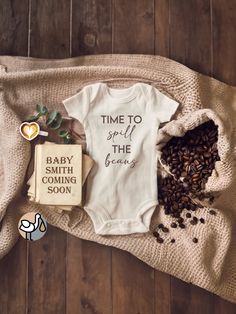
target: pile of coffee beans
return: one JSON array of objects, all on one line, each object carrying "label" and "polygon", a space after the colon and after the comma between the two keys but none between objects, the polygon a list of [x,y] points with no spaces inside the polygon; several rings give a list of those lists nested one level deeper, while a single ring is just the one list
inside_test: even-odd
[{"label": "pile of coffee beans", "polygon": [[[173,221],[170,226],[172,228],[178,228],[185,229],[188,218],[191,225],[195,225],[199,222],[205,224],[205,218],[197,218],[194,214],[198,209],[204,207],[201,203],[202,199],[210,204],[214,201],[214,196],[210,193],[204,193],[205,185],[215,166],[215,162],[220,160],[217,147],[218,133],[217,127],[213,121],[209,121],[189,131],[182,137],[174,137],[162,148],[161,162],[168,167],[171,174],[165,177],[158,178],[158,196],[159,204],[164,206],[165,214],[173,217]],[[160,224],[157,229],[153,234],[159,243],[165,242],[158,231],[164,232],[168,228]],[[208,212],[212,215],[217,214],[213,209]],[[194,238],[192,242],[197,243],[198,239]],[[176,242],[172,238],[171,243]]]}]

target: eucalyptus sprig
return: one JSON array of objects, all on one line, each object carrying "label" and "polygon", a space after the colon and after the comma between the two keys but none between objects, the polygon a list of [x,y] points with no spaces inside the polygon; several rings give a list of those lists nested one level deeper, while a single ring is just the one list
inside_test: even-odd
[{"label": "eucalyptus sprig", "polygon": [[67,144],[71,143],[72,137],[70,131],[67,129],[59,130],[58,129],[60,128],[63,121],[63,119],[61,113],[55,110],[50,112],[49,111],[45,105],[36,104],[36,113],[33,115],[28,117],[25,121],[28,122],[34,122],[38,121],[41,117],[46,125],[48,127],[53,130],[57,130],[59,131],[57,132],[59,137],[62,138],[64,143]]}]

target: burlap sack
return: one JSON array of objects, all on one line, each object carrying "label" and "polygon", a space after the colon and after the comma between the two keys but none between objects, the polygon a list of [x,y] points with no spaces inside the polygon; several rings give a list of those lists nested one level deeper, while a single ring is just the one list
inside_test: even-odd
[{"label": "burlap sack", "polygon": [[[0,57],[0,62],[3,66],[0,75],[0,112],[1,134],[0,141],[2,157],[0,168],[1,183],[0,218],[2,225],[0,236],[0,257],[2,257],[11,249],[18,237],[17,221],[22,212],[33,211],[40,211],[49,223],[58,227],[78,237],[126,250],[153,267],[204,288],[219,295],[228,300],[236,303],[236,239],[235,235],[236,209],[236,199],[234,191],[236,182],[234,173],[236,156],[235,141],[236,112],[235,103],[236,92],[234,88],[199,74],[173,61],[158,56],[128,55],[100,55],[58,61],[41,60],[18,58]],[[172,131],[184,134],[185,130],[199,124],[205,119],[213,119],[219,127],[219,135],[218,147],[221,159],[208,183],[208,189],[220,191],[220,195],[213,205],[217,212],[216,216],[208,217],[205,208],[201,209],[201,217],[206,218],[206,224],[187,228],[183,230],[176,229],[171,234],[176,240],[175,246],[168,241],[163,244],[158,244],[151,233],[122,236],[100,236],[95,234],[90,219],[82,209],[75,210],[70,213],[59,214],[49,210],[45,207],[29,204],[22,193],[22,189],[27,167],[31,156],[30,151],[30,144],[19,135],[18,128],[22,120],[33,111],[37,103],[43,103],[49,107],[57,109],[66,114],[61,101],[74,94],[85,85],[98,81],[108,82],[113,87],[122,87],[129,86],[137,81],[149,83],[176,100],[182,105],[173,119],[178,120],[168,124],[160,131],[158,141],[166,140],[166,135],[175,135]],[[168,225],[169,219],[158,206],[152,221],[152,227],[161,221]],[[192,239],[195,235],[199,240],[198,245],[193,244]],[[206,111],[200,110],[207,107]]]},{"label": "burlap sack", "polygon": [[232,184],[234,172],[235,172],[233,159],[234,159],[233,155],[232,136],[232,132],[233,126],[231,125],[231,121],[225,121],[221,120],[218,116],[213,110],[209,109],[202,109],[194,112],[194,114],[190,113],[185,115],[181,118],[172,121],[168,123],[160,129],[158,133],[157,144],[158,155],[161,157],[161,149],[173,136],[180,137],[184,136],[187,131],[192,130],[202,124],[208,121],[212,120],[217,127],[218,125],[218,139],[217,143],[218,153],[221,159],[215,163],[215,168],[213,171],[206,184],[205,192],[218,192],[223,191],[229,187]]}]

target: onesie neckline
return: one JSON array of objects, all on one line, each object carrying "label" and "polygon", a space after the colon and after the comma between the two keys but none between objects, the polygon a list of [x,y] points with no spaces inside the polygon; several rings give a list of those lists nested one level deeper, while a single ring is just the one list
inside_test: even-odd
[{"label": "onesie neckline", "polygon": [[117,88],[113,88],[109,87],[106,83],[101,83],[104,92],[106,97],[112,101],[116,103],[126,103],[136,98],[138,95],[136,88],[137,87],[138,87],[140,83],[136,83],[131,86],[127,88],[121,88],[123,89]]}]

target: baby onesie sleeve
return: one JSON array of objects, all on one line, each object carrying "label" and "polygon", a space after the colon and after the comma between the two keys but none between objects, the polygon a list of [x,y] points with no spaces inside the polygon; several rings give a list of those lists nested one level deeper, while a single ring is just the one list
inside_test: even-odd
[{"label": "baby onesie sleeve", "polygon": [[151,106],[153,111],[157,114],[157,118],[159,119],[160,123],[163,123],[171,120],[171,118],[174,114],[176,111],[179,105],[179,103],[162,93],[157,89],[153,87],[150,88],[151,98]]},{"label": "baby onesie sleeve", "polygon": [[74,95],[62,101],[69,116],[78,120],[82,123],[83,123],[86,118],[89,111],[90,104],[91,86],[89,85],[85,87],[81,90],[81,91]]}]

